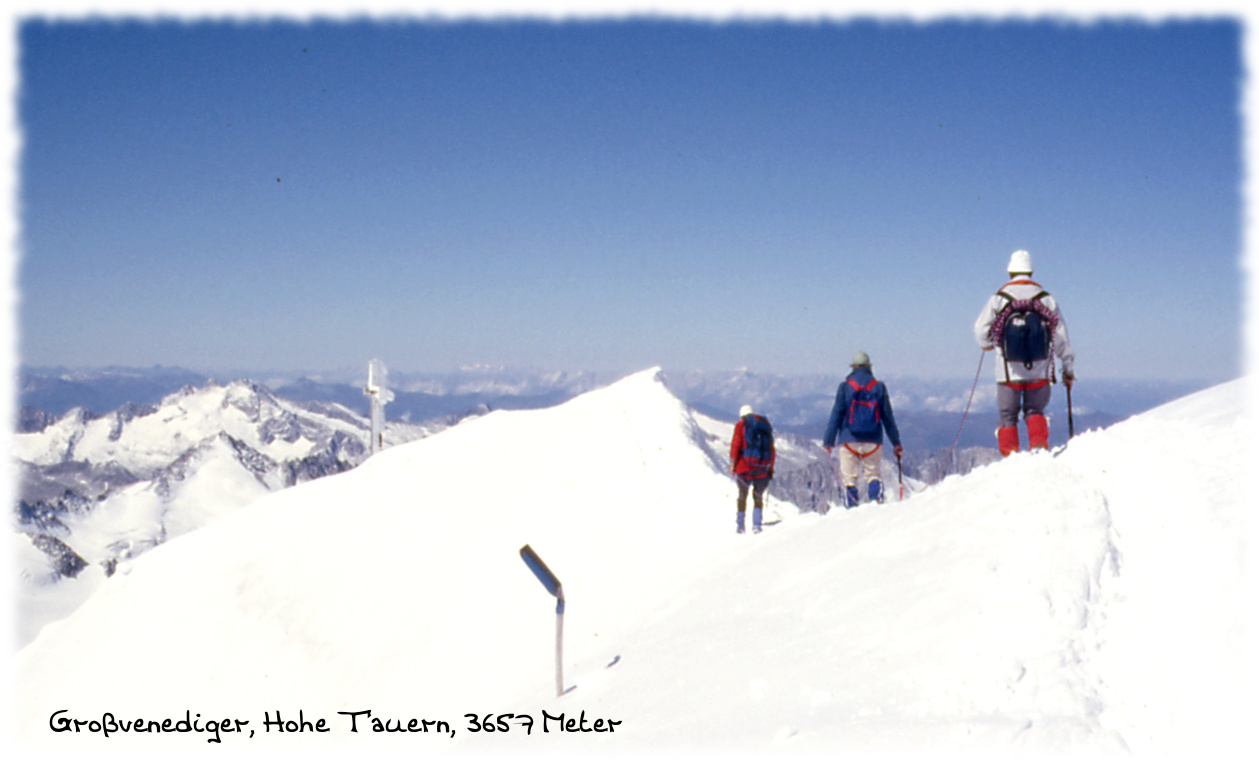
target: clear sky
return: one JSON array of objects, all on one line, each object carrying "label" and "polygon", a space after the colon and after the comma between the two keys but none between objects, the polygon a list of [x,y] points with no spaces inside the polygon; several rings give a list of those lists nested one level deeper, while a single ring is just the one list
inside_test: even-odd
[{"label": "clear sky", "polygon": [[362,365],[373,356],[399,371],[440,371],[472,363],[627,372],[655,365],[678,369],[831,372],[864,348],[882,373],[970,376],[980,356],[971,326],[1016,248],[1032,252],[1039,280],[1060,300],[1076,350],[1079,377],[1231,379],[1242,371],[1242,22],[1222,18],[1158,23],[942,22],[716,23],[656,19],[627,22],[53,22],[28,20],[18,25],[20,164],[19,359],[34,365],[179,365],[195,368],[326,369]]}]

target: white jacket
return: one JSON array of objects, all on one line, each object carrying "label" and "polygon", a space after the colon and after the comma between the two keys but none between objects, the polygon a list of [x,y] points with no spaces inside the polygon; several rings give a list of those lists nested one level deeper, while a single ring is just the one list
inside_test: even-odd
[{"label": "white jacket", "polygon": [[[1044,360],[1035,362],[1029,370],[1021,363],[1007,363],[999,346],[995,347],[991,336],[994,320],[1007,303],[1007,299],[999,294],[994,294],[985,305],[974,326],[975,338],[983,349],[996,349],[996,379],[998,383],[1035,381],[1052,378],[1052,355]],[[1040,299],[1040,303],[1056,316],[1056,325],[1052,340],[1052,353],[1057,355],[1061,362],[1064,375],[1073,375],[1074,353],[1070,345],[1066,323],[1054,298],[1046,293]],[[998,290],[1018,300],[1032,299],[1045,290],[1027,276],[1018,276]]]}]

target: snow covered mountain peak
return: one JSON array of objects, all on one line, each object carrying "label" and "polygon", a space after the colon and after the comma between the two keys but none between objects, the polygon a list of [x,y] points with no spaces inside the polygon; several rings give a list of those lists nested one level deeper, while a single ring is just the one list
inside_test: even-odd
[{"label": "snow covered mountain peak", "polygon": [[[277,754],[306,749],[303,739],[262,731],[264,712],[328,719],[332,731],[318,739],[320,752],[430,752],[445,749],[607,753],[690,747],[770,753],[912,748],[1012,751],[1213,750],[1246,724],[1237,707],[1249,686],[1232,671],[1248,641],[1237,622],[1243,516],[1239,481],[1208,492],[1159,493],[1166,454],[1174,445],[1191,474],[1241,473],[1240,387],[1223,387],[1106,431],[1083,434],[1060,456],[1029,453],[945,481],[904,502],[822,515],[789,513],[759,537],[733,534],[734,483],[717,468],[700,426],[653,369],[544,411],[500,411],[377,455],[356,469],[266,496],[222,520],[160,546],[114,577],[73,616],[50,626],[15,658],[16,730],[33,751],[91,752],[102,739],[49,731],[48,714],[67,706],[76,717],[170,717],[184,710],[248,719],[258,739],[224,738],[236,751]],[[454,736],[354,735],[342,713],[371,709],[379,717],[445,719]],[[554,697],[556,603],[519,559],[527,542],[560,578],[567,598],[563,636],[564,696]],[[616,735],[539,733],[543,713],[618,719]],[[465,713],[531,713],[535,732],[470,733]],[[122,735],[110,738],[111,752],[189,750],[187,737]]]},{"label": "snow covered mountain peak", "polygon": [[[424,684],[443,687],[452,701],[482,702],[502,672],[511,675],[525,665],[547,673],[533,658],[554,638],[545,595],[520,561],[518,549],[529,542],[562,578],[573,606],[569,627],[584,639],[610,633],[638,614],[624,604],[642,595],[642,580],[628,571],[639,563],[676,585],[694,560],[733,544],[730,483],[696,444],[688,412],[653,369],[548,410],[498,411],[429,437],[384,451],[354,470],[270,494],[243,510],[146,553],[123,575],[116,575],[71,617],[47,627],[18,660],[27,667],[25,689],[38,706],[68,692],[90,705],[118,695],[98,671],[124,670],[127,684],[144,683],[147,699],[135,698],[150,712],[191,693],[229,705],[260,700],[312,707],[398,698]],[[203,673],[205,640],[250,646],[251,657],[222,655],[214,680]],[[450,682],[450,655],[471,649],[482,656]],[[100,616],[131,623],[114,633],[97,625]],[[55,668],[44,650],[65,651]]]},{"label": "snow covered mountain peak", "polygon": [[[328,403],[316,407],[301,407],[275,397],[267,388],[246,379],[223,385],[211,383],[201,388],[187,387],[164,398],[158,406],[126,406],[108,415],[92,418],[76,408],[42,431],[14,435],[13,454],[20,460],[42,466],[68,462],[113,463],[144,479],[200,443],[224,433],[277,462],[305,457],[326,446],[338,431],[366,439],[365,420],[339,405]],[[409,431],[396,441],[412,439]]]},{"label": "snow covered mountain peak", "polygon": [[[201,388],[185,387],[152,406],[127,405],[100,417],[75,408],[39,431],[16,433],[11,449],[21,476],[21,500],[18,509],[19,551],[22,573],[20,623],[23,642],[32,637],[38,627],[72,609],[110,574],[156,546],[228,514],[272,491],[351,468],[367,457],[368,421],[335,403],[300,405],[278,398],[268,388],[246,379],[220,385],[212,382]],[[436,427],[393,422],[385,428],[385,441],[390,445],[423,437]]]}]

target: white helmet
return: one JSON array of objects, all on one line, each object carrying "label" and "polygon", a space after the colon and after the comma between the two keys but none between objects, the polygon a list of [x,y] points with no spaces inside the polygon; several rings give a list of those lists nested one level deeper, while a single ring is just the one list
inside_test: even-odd
[{"label": "white helmet", "polygon": [[746,417],[748,415],[753,413],[753,408],[749,405],[743,405],[739,412],[739,417],[742,418]]},{"label": "white helmet", "polygon": [[1031,256],[1026,250],[1018,250],[1012,254],[1006,271],[1011,274],[1023,274],[1030,275],[1033,271]]}]

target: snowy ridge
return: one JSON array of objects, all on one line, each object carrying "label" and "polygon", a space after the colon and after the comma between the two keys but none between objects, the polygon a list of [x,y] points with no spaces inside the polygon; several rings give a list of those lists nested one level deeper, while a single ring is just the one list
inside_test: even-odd
[{"label": "snowy ridge", "polygon": [[[693,737],[735,750],[758,744],[810,750],[904,743],[994,745],[1020,742],[1037,746],[1080,743],[1108,749],[1121,745],[1100,727],[1092,663],[1101,622],[1094,614],[1105,583],[1117,573],[1117,557],[1104,498],[1088,489],[1063,493],[1034,518],[1019,507],[1038,495],[1018,481],[1043,475],[1042,459],[1030,457],[1011,469],[993,470],[937,488],[892,509],[873,508],[811,520],[808,531],[772,535],[740,561],[715,570],[695,585],[712,596],[690,596],[666,622],[625,635],[628,648],[616,670],[629,675],[599,674],[596,658],[576,684],[594,684],[601,705],[613,716],[634,717],[653,730],[653,744],[686,745]],[[640,690],[648,675],[631,675],[638,669],[661,680],[675,675],[690,707],[732,710],[707,714],[703,721]]]},{"label": "snowy ridge", "polygon": [[[1242,600],[1244,425],[1241,382],[1215,388],[1102,431],[1080,435],[1060,457],[1026,453],[943,482],[900,504],[794,516],[754,538],[733,534],[733,483],[720,470],[710,421],[701,426],[653,369],[544,411],[498,412],[381,454],[357,469],[267,496],[216,523],[157,548],[114,577],[72,617],[49,626],[15,660],[19,736],[36,750],[99,751],[100,737],[51,734],[47,715],[63,707],[82,719],[105,713],[165,717],[192,712],[249,719],[258,739],[225,738],[211,753],[396,752],[412,756],[447,749],[606,753],[691,747],[756,753],[899,749],[1078,752],[1227,750],[1244,724],[1242,697],[1251,685],[1237,672],[1249,643],[1238,605]],[[540,723],[542,711],[620,720],[616,735],[470,734],[464,713],[530,713]],[[564,697],[554,698],[554,604],[517,556],[528,542],[561,578],[567,598]],[[350,734],[342,712],[369,709],[379,717],[445,719],[456,729],[455,737]],[[263,711],[327,718],[335,731],[317,739],[261,733]],[[200,740],[136,735],[110,738],[110,752],[197,752]],[[1189,473],[1215,478],[1169,489],[1162,477],[1173,444]]]},{"label": "snowy ridge", "polygon": [[[126,703],[151,714],[197,698],[201,702],[235,712],[302,706],[327,712],[384,702],[401,708],[419,685],[428,685],[457,707],[474,708],[498,693],[501,679],[525,667],[545,682],[551,667],[531,658],[554,647],[547,597],[522,564],[517,551],[527,541],[563,576],[569,597],[589,603],[569,617],[570,632],[603,639],[638,613],[624,604],[641,597],[640,582],[625,572],[627,558],[640,556],[661,574],[676,577],[709,549],[733,542],[725,502],[729,482],[695,443],[686,410],[650,371],[547,411],[497,412],[428,438],[383,452],[354,470],[275,493],[210,526],[163,545],[140,558],[126,574],[116,575],[72,617],[50,625],[18,658],[25,688],[40,707],[73,695],[75,706],[117,707],[118,686],[136,683],[139,670],[146,690]],[[451,655],[474,653],[476,661],[452,660]],[[100,627],[101,618],[129,627]]]}]

